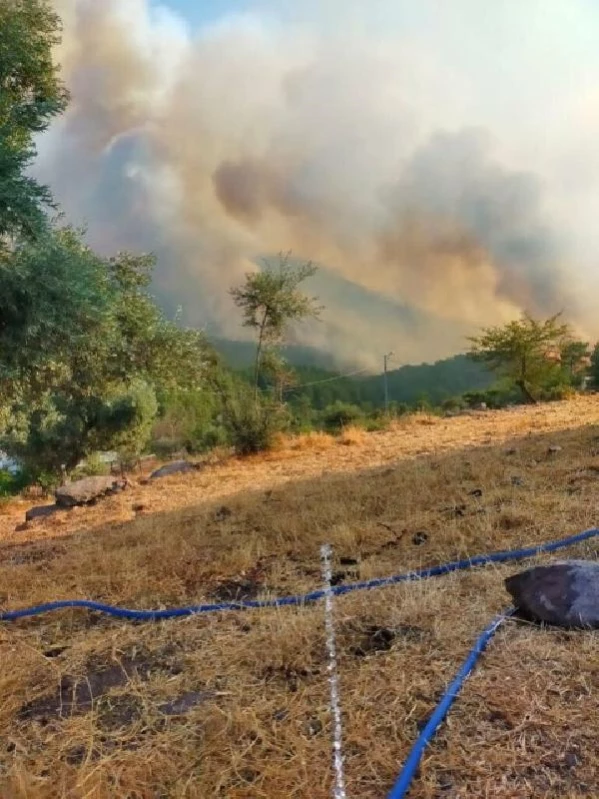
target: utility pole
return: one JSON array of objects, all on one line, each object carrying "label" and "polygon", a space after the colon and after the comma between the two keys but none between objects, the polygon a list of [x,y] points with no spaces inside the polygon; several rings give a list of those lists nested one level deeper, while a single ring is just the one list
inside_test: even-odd
[{"label": "utility pole", "polygon": [[384,383],[384,391],[385,413],[388,414],[389,403],[388,380],[388,362],[393,356],[394,352],[389,352],[383,356],[384,362],[384,371],[383,375]]}]

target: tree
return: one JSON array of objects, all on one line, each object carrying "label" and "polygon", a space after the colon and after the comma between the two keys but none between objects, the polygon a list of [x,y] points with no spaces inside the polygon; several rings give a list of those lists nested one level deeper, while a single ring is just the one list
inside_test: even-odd
[{"label": "tree", "polygon": [[315,299],[304,294],[300,289],[301,284],[318,270],[310,263],[295,265],[290,263],[290,255],[279,255],[278,265],[274,267],[266,263],[261,271],[246,274],[245,284],[230,290],[235,303],[243,312],[243,325],[254,330],[257,336],[257,340],[254,370],[254,382],[256,394],[265,350],[275,347],[282,342],[290,324],[304,320],[309,317],[317,318],[321,310]]},{"label": "tree", "polygon": [[570,385],[581,386],[585,373],[591,364],[591,354],[589,343],[572,339],[564,342],[561,348],[560,357],[563,371]]},{"label": "tree", "polygon": [[544,321],[535,320],[525,313],[520,320],[511,322],[502,327],[484,328],[479,336],[468,338],[472,345],[469,354],[473,358],[484,363],[492,370],[510,379],[520,389],[526,401],[535,403],[540,389],[560,371],[559,354],[561,346],[571,338],[569,325],[560,323],[561,314],[557,314]]},{"label": "tree", "polygon": [[77,231],[67,228],[44,233],[37,242],[20,244],[9,257],[0,262],[0,392],[4,410],[0,445],[6,453],[28,464],[32,471],[57,473],[74,468],[84,456],[99,449],[117,449],[130,456],[146,444],[157,409],[156,391],[199,389],[210,357],[206,343],[197,331],[184,330],[165,318],[148,292],[153,258],[122,253],[112,259],[103,259],[88,248]]},{"label": "tree", "polygon": [[30,402],[69,373],[65,362],[79,353],[83,354],[97,331],[109,324],[110,308],[115,296],[104,264],[82,242],[78,233],[70,228],[45,231],[35,242],[24,241],[17,244],[10,257],[0,258],[0,402],[7,403],[17,392]]},{"label": "tree", "polygon": [[59,69],[52,61],[52,49],[60,40],[60,20],[46,0],[1,0],[0,5],[0,248],[6,249],[7,241],[21,234],[30,237],[37,235],[46,223],[44,208],[52,205],[51,192],[25,173],[35,156],[34,136],[47,128],[53,118],[64,110],[68,101],[68,93],[60,81]]}]

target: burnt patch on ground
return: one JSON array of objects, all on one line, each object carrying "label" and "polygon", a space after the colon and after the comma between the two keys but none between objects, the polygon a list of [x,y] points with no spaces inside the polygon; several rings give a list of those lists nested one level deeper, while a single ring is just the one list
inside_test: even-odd
[{"label": "burnt patch on ground", "polygon": [[135,681],[148,681],[152,673],[160,672],[172,675],[182,673],[182,664],[174,647],[167,647],[154,652],[143,650],[124,656],[117,662],[108,662],[99,658],[90,659],[81,675],[63,674],[56,690],[23,705],[18,713],[18,718],[23,721],[35,721],[43,724],[77,715],[84,714],[92,710],[96,702],[104,697],[113,689],[123,687]]}]

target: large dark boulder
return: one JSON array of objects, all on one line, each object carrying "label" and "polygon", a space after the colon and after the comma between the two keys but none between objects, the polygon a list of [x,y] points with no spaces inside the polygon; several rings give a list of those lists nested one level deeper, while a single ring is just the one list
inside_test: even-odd
[{"label": "large dark boulder", "polygon": [[151,480],[167,477],[176,474],[183,474],[199,470],[202,466],[202,465],[183,460],[179,460],[163,466],[152,473],[150,477]]},{"label": "large dark boulder", "polygon": [[534,621],[570,628],[599,628],[599,563],[594,561],[576,560],[554,562],[548,565],[534,567],[505,579],[505,585],[522,617]]},{"label": "large dark boulder", "polygon": [[61,507],[71,507],[91,504],[104,497],[115,494],[124,489],[127,484],[125,480],[110,475],[89,477],[60,487],[55,491],[56,504]]}]

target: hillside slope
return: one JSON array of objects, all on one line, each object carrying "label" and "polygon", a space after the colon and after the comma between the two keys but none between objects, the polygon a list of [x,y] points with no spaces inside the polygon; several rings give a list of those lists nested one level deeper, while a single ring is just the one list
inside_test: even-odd
[{"label": "hillside slope", "polygon": [[[321,436],[300,440],[269,456],[208,466],[204,472],[135,488],[98,506],[56,517],[14,534],[24,505],[4,508],[0,554],[0,604],[11,609],[51,599],[83,597],[142,609],[309,590],[320,584],[319,545],[328,540],[334,547],[339,582],[387,575],[464,556],[562,537],[595,525],[599,485],[599,401],[591,396],[574,402],[445,420],[416,417],[383,434],[349,434],[338,443]],[[71,610],[0,628],[0,653],[11,666],[0,673],[0,737],[9,744],[0,750],[0,795],[14,797],[223,797],[241,799],[288,796],[322,799],[331,795],[331,736],[322,605],[213,615],[156,624],[136,625]],[[599,645],[593,634],[552,631],[510,622],[497,636],[428,753],[411,797],[592,797],[599,792],[595,739],[599,699],[590,688],[597,676]],[[480,630],[508,601],[502,579],[520,568],[511,564],[340,598],[336,604],[348,795],[378,799],[388,792],[413,740]],[[567,552],[567,556],[597,557],[599,540]]]}]

